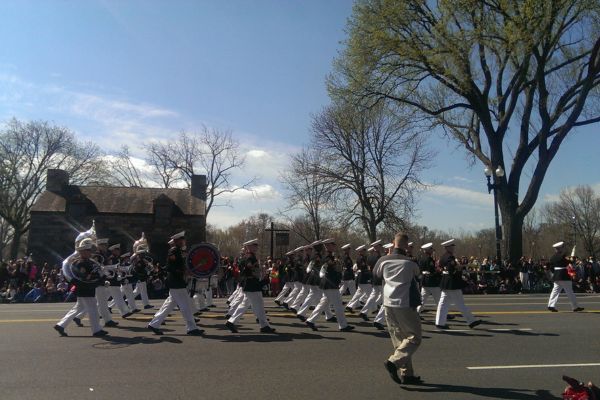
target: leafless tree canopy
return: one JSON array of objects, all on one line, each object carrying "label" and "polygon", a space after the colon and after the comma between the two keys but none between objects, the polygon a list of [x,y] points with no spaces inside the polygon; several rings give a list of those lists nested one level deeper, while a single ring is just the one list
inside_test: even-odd
[{"label": "leafless tree canopy", "polygon": [[[600,50],[600,3],[596,0],[501,1],[474,0],[442,2],[365,0],[357,3],[349,23],[349,37],[346,50],[337,61],[336,70],[330,81],[330,90],[337,96],[365,101],[391,100],[411,108],[434,126],[439,126],[484,165],[503,168],[508,173],[497,181],[502,220],[509,257],[515,261],[522,253],[522,226],[524,218],[534,205],[549,165],[566,137],[576,127],[599,122]],[[518,196],[526,164],[534,169],[523,196]]]},{"label": "leafless tree canopy", "polygon": [[[317,168],[320,158],[316,151],[305,148],[299,153],[292,156],[290,166],[281,176],[281,180],[287,191],[288,208],[282,213],[286,218],[292,229],[308,242],[323,239],[323,227],[329,223],[331,216],[330,208],[331,187],[323,177],[318,173]],[[293,211],[301,211],[307,218],[295,216]]]},{"label": "leafless tree canopy", "polygon": [[182,132],[177,140],[169,143],[155,143],[146,147],[148,154],[148,161],[159,175],[165,188],[171,186],[178,180],[183,180],[189,187],[191,183],[191,177],[195,174],[205,174],[207,178],[207,194],[206,215],[208,215],[213,206],[227,205],[227,201],[221,204],[214,202],[223,195],[241,190],[248,190],[255,179],[251,178],[239,185],[234,185],[231,181],[231,176],[234,171],[243,167],[245,163],[245,157],[240,154],[239,143],[234,139],[229,131],[224,131],[214,128],[203,127],[199,133],[190,133]]},{"label": "leafless tree canopy", "polygon": [[600,196],[595,193],[590,186],[579,186],[573,189],[566,189],[561,192],[560,197],[558,201],[547,205],[544,210],[548,221],[554,223],[562,224],[569,228],[573,227],[574,232],[580,239],[583,244],[585,251],[589,254],[595,256],[599,253],[600,247]]},{"label": "leafless tree canopy", "polygon": [[383,102],[368,109],[355,107],[347,103],[334,103],[313,118],[311,145],[311,149],[318,158],[314,164],[312,173],[326,186],[331,194],[329,205],[334,207],[340,219],[350,225],[358,223],[363,227],[368,237],[373,241],[377,236],[378,226],[382,223],[400,224],[407,221],[413,210],[415,192],[423,186],[418,174],[428,165],[430,155],[426,149],[422,137],[404,117],[400,117],[398,112],[389,108]]},{"label": "leafless tree canopy", "polygon": [[128,146],[124,145],[114,158],[111,159],[110,163],[111,177],[115,184],[119,186],[134,187],[143,187],[147,186],[148,177],[134,164]]},{"label": "leafless tree canopy", "polygon": [[0,133],[0,158],[1,162],[0,173],[0,216],[11,226],[13,236],[12,241],[11,256],[16,256],[23,236],[28,230],[30,209],[45,187],[46,170],[50,168],[59,168],[68,171],[73,184],[97,183],[106,180],[106,164],[101,158],[102,153],[98,147],[91,143],[81,143],[76,140],[72,132],[65,128],[51,125],[44,121],[22,122],[12,118]]}]

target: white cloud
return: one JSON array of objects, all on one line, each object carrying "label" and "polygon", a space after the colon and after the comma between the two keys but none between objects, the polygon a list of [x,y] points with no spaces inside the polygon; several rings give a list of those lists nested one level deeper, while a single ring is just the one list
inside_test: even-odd
[{"label": "white cloud", "polygon": [[266,200],[277,200],[281,197],[278,191],[274,187],[269,184],[259,184],[261,185],[252,186],[247,189],[241,189],[236,191],[232,193],[224,193],[218,198],[225,200],[253,200],[257,201]]},{"label": "white cloud", "polygon": [[[425,195],[437,200],[442,199],[448,206],[455,205],[455,202],[461,202],[467,205],[483,207],[490,207],[493,203],[493,196],[487,193],[475,191],[467,189],[444,185],[435,185],[426,190]],[[447,204],[450,200],[453,204]]]}]

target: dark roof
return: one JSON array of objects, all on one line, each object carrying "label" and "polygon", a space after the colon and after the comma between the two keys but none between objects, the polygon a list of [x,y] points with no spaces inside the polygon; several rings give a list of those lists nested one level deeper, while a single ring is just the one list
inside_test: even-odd
[{"label": "dark roof", "polygon": [[32,208],[32,212],[65,212],[67,198],[79,198],[83,196],[93,203],[99,213],[136,214],[154,214],[154,200],[160,197],[163,202],[165,196],[172,200],[184,215],[204,215],[205,205],[204,201],[192,196],[189,189],[136,188],[128,187],[84,186],[68,186],[63,192],[58,193],[45,190]]}]

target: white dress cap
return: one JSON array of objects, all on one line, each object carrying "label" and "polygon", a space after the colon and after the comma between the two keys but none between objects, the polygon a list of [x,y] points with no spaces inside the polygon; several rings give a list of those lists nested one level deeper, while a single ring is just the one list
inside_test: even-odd
[{"label": "white dress cap", "polygon": [[332,238],[327,238],[329,239],[322,240],[321,243],[324,244],[335,244],[335,240]]},{"label": "white dress cap", "polygon": [[182,238],[184,238],[185,234],[185,231],[182,231],[172,236],[171,237],[172,240],[176,240]]},{"label": "white dress cap", "polygon": [[258,238],[256,238],[245,242],[241,245],[246,246],[257,244],[259,243]]},{"label": "white dress cap", "polygon": [[354,250],[356,251],[360,251],[365,249],[366,247],[366,245],[361,245]]},{"label": "white dress cap", "polygon": [[555,248],[558,248],[563,246],[564,245],[564,241],[559,241],[561,242],[558,242],[552,245],[554,246],[551,247]]},{"label": "white dress cap", "polygon": [[413,247],[414,242],[413,244],[413,242],[409,242],[408,245],[409,247]]},{"label": "white dress cap", "polygon": [[447,241],[441,243],[442,246],[446,247],[450,246],[454,246],[455,244],[455,239],[451,239]]},{"label": "white dress cap", "polygon": [[342,250],[348,249],[352,246],[351,245],[349,242],[348,244],[346,244],[342,246],[341,247]]},{"label": "white dress cap", "polygon": [[430,243],[427,243],[421,246],[421,249],[428,249],[432,247],[433,247],[433,243],[432,242],[428,242]]},{"label": "white dress cap", "polygon": [[374,251],[376,249],[374,247],[370,247],[366,250],[370,251]]},{"label": "white dress cap", "polygon": [[100,238],[102,239],[98,239],[97,242],[98,245],[104,244],[108,244],[109,240],[108,238]]},{"label": "white dress cap", "polygon": [[386,249],[392,248],[395,245],[392,243],[386,243],[388,244],[384,244],[382,247]]},{"label": "white dress cap", "polygon": [[377,245],[380,245],[382,242],[381,238],[380,240],[378,240],[370,244],[370,246],[374,246],[373,247]]}]

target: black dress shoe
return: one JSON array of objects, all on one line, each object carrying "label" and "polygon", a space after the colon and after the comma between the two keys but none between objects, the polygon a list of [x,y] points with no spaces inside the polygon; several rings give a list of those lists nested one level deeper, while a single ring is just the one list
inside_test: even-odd
[{"label": "black dress shoe", "polygon": [[93,334],[94,337],[102,337],[108,335],[108,332],[103,330],[100,330],[94,333]]},{"label": "black dress shoe", "polygon": [[345,310],[350,313],[353,313],[354,311],[353,309],[349,307],[345,307]]},{"label": "black dress shoe", "polygon": [[275,333],[276,331],[275,329],[269,326],[264,326],[266,327],[262,327],[260,330],[261,333]]},{"label": "black dress shoe", "polygon": [[348,325],[345,327],[338,330],[342,332],[347,332],[351,331],[355,329],[355,327],[351,325]]},{"label": "black dress shoe", "polygon": [[438,329],[444,330],[448,330],[449,328],[449,326],[447,325],[436,325],[434,326]]},{"label": "black dress shoe", "polygon": [[306,321],[306,325],[312,329],[314,331],[318,331],[318,330],[314,323],[310,322],[311,321]]},{"label": "black dress shoe", "polygon": [[132,314],[133,313],[129,312],[127,313],[123,315],[122,314],[122,318],[126,319],[127,318],[131,316]]},{"label": "black dress shoe", "polygon": [[204,334],[204,330],[198,329],[194,329],[187,332],[187,335],[196,336],[200,336]]},{"label": "black dress shoe", "polygon": [[227,321],[225,325],[232,333],[238,333],[238,330],[237,330],[235,325],[232,323],[228,321]]},{"label": "black dress shoe", "polygon": [[558,312],[558,310],[556,308],[552,307],[548,307],[548,310],[552,312]]},{"label": "black dress shoe", "polygon": [[359,315],[363,320],[368,322],[369,320],[368,316],[364,313],[360,313]]},{"label": "black dress shoe", "polygon": [[289,309],[289,305],[288,304],[284,302],[283,305],[283,306],[285,309]]},{"label": "black dress shoe", "polygon": [[196,323],[200,321],[200,319],[198,318],[194,318],[194,320]]},{"label": "black dress shoe", "polygon": [[195,316],[201,316],[202,312],[198,311],[193,314]]},{"label": "black dress shoe", "polygon": [[136,308],[136,309],[133,310],[132,313],[137,313],[141,311],[141,310]]},{"label": "black dress shoe", "polygon": [[210,308],[216,308],[216,305],[212,304],[213,305],[207,306]]},{"label": "black dress shoe", "polygon": [[281,306],[281,302],[277,300],[274,301],[275,303],[276,304],[279,306]]},{"label": "black dress shoe", "polygon": [[105,322],[105,327],[114,327],[118,326],[118,323],[112,320]]},{"label": "black dress shoe", "polygon": [[145,304],[144,309],[151,309],[155,307],[151,305],[150,305],[146,305]]},{"label": "black dress shoe", "polygon": [[73,322],[75,322],[75,324],[79,327],[83,327],[84,325],[82,323],[80,318],[75,317],[74,319],[73,317]]},{"label": "black dress shoe", "polygon": [[108,307],[108,310],[111,315],[112,313],[112,308],[110,307]]},{"label": "black dress shoe", "polygon": [[402,379],[403,384],[418,385],[423,384],[423,380],[419,377],[421,376],[403,376]]},{"label": "black dress shoe", "polygon": [[228,299],[228,301],[226,301],[226,304],[229,305],[231,303]]},{"label": "black dress shoe", "polygon": [[447,319],[449,320],[453,320],[455,319],[455,315],[449,314],[448,316],[447,314]]},{"label": "black dress shoe", "polygon": [[154,334],[159,335],[163,335],[163,332],[159,329],[153,327],[149,325],[146,327],[151,330]]},{"label": "black dress shoe", "polygon": [[578,307],[574,309],[573,312],[579,312],[584,310],[584,308],[582,307]]},{"label": "black dress shoe", "polygon": [[299,314],[298,313],[297,318],[303,322],[306,322],[306,317],[303,316]]},{"label": "black dress shoe", "polygon": [[376,329],[381,330],[385,330],[385,327],[380,323],[376,322],[375,321],[373,325]]},{"label": "black dress shoe", "polygon": [[227,319],[229,319],[231,316],[231,314],[226,314],[225,317]]},{"label": "black dress shoe", "polygon": [[297,310],[294,308],[289,308],[289,310],[295,313],[297,313]]},{"label": "black dress shoe", "polygon": [[335,317],[337,316],[334,316],[328,319],[325,320],[328,322],[338,322],[337,318]]},{"label": "black dress shoe", "polygon": [[53,327],[60,335],[65,337],[68,336],[63,327],[58,325],[56,325]]},{"label": "black dress shoe", "polygon": [[402,384],[402,381],[398,375],[397,370],[397,368],[395,364],[388,360],[384,364],[384,366],[388,372],[393,381],[399,384]]},{"label": "black dress shoe", "polygon": [[469,328],[473,329],[475,327],[479,325],[484,321],[481,320],[477,320],[473,321],[473,322],[469,324]]}]

